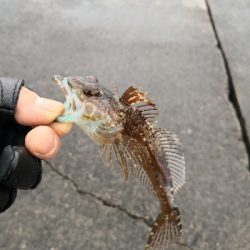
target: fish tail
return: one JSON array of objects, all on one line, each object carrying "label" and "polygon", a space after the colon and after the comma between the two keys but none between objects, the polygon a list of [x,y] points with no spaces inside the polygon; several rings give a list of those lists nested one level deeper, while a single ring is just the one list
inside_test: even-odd
[{"label": "fish tail", "polygon": [[157,218],[153,226],[146,245],[144,250],[164,250],[168,248],[170,244],[176,241],[180,236],[182,228],[181,220],[181,216],[178,208],[174,207],[170,212],[166,212],[162,211]]}]

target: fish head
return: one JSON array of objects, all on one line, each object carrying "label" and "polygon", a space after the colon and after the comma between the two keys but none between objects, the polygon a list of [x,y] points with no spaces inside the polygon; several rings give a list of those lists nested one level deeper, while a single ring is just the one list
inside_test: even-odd
[{"label": "fish head", "polygon": [[61,90],[64,94],[66,98],[66,101],[64,105],[65,109],[64,117],[73,115],[76,123],[81,125],[89,129],[91,124],[91,128],[96,127],[97,125],[102,127],[105,131],[121,131],[122,127],[121,122],[123,115],[121,111],[119,101],[115,94],[99,84],[97,78],[93,76],[88,76],[84,77],[80,76],[73,76],[63,77],[59,75],[54,75],[52,79],[54,83],[59,86]]}]

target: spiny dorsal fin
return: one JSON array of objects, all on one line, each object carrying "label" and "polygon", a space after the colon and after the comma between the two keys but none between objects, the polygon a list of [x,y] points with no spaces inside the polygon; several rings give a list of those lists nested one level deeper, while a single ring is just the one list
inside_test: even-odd
[{"label": "spiny dorsal fin", "polygon": [[157,108],[153,101],[149,98],[147,97],[146,93],[140,91],[132,86],[130,86],[124,93],[120,99],[120,101],[126,104],[131,106],[139,111],[146,120],[152,124],[158,120],[159,113]]},{"label": "spiny dorsal fin", "polygon": [[146,93],[141,92],[137,89],[132,86],[130,86],[124,93],[120,99],[120,101],[124,102],[124,103],[128,104],[143,103],[151,106],[155,106],[155,105],[146,95]]},{"label": "spiny dorsal fin", "polygon": [[150,144],[152,149],[155,153],[156,158],[164,173],[167,181],[164,185],[173,188],[173,195],[182,187],[185,182],[185,164],[184,153],[179,139],[174,133],[160,129],[157,129],[150,140]]},{"label": "spiny dorsal fin", "polygon": [[135,107],[141,114],[146,120],[147,121],[152,125],[156,122],[158,121],[159,113],[158,108],[157,110],[156,106],[152,106],[145,104],[141,104],[143,105],[136,105]]}]

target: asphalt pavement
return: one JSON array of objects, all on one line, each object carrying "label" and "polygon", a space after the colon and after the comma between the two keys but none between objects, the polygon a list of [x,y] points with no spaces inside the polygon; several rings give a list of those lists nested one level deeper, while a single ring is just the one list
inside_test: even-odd
[{"label": "asphalt pavement", "polygon": [[[68,75],[95,75],[104,86],[112,89],[114,84],[118,84],[120,95],[131,84],[148,92],[160,109],[160,126],[175,132],[179,135],[185,149],[186,165],[186,184],[177,196],[176,201],[181,211],[183,220],[183,235],[174,249],[205,250],[248,250],[250,246],[250,178],[247,146],[243,134],[243,129],[250,135],[250,116],[249,99],[250,91],[249,74],[250,54],[249,39],[250,1],[181,0],[171,1],[157,0],[153,1],[125,0],[82,0],[42,0],[13,1],[0,0],[0,75],[22,78],[26,80],[27,85],[42,96],[63,101],[64,97],[52,83],[51,78],[53,74]],[[111,171],[100,160],[98,147],[78,128],[74,127],[71,133],[64,138],[62,148],[57,158],[43,165],[44,173],[42,183],[35,191],[20,191],[15,204],[5,213],[0,215],[0,249],[36,249],[131,250],[143,250],[150,229],[148,225],[157,215],[159,207],[157,201],[147,194],[137,181],[132,179],[125,183],[118,165]],[[232,87],[237,100],[230,100],[228,94]]]}]

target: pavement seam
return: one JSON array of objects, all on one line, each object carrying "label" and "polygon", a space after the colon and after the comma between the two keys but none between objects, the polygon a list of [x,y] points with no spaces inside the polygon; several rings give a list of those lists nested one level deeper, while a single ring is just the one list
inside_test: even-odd
[{"label": "pavement seam", "polygon": [[[63,179],[71,183],[71,184],[79,195],[83,196],[87,195],[103,204],[105,206],[109,207],[114,208],[125,214],[129,217],[134,220],[138,220],[142,221],[145,225],[151,228],[153,224],[153,219],[151,218],[146,218],[142,216],[137,215],[133,213],[132,213],[125,208],[117,204],[113,204],[112,202],[108,201],[94,193],[84,190],[82,190],[74,179],[58,170],[50,161],[44,160],[44,161],[52,171]],[[176,244],[182,247],[185,247],[186,249],[193,250],[192,248],[185,243],[181,242],[176,242]]]},{"label": "pavement seam", "polygon": [[237,94],[233,78],[228,60],[223,46],[218,33],[212,11],[208,0],[204,0],[206,5],[208,15],[213,31],[217,44],[217,47],[221,55],[223,62],[227,78],[228,90],[228,98],[234,110],[240,126],[242,140],[246,150],[246,152],[248,159],[248,169],[250,172],[250,141],[246,125],[246,122],[237,97]]},{"label": "pavement seam", "polygon": [[186,249],[193,250],[193,248],[187,244],[182,242],[176,242],[176,244],[180,246],[185,248]]},{"label": "pavement seam", "polygon": [[105,206],[115,208],[125,214],[131,218],[135,220],[139,220],[145,223],[148,227],[152,227],[153,221],[154,220],[150,218],[146,218],[142,216],[137,215],[129,211],[125,208],[124,208],[120,205],[112,203],[112,202],[105,199],[101,197],[96,194],[89,191],[83,190],[81,189],[75,180],[67,175],[64,174],[60,171],[50,162],[46,160],[45,159],[46,164],[50,167],[51,170],[65,180],[69,181],[73,186],[77,193],[84,196],[85,195],[87,195],[92,198],[100,202]]}]

